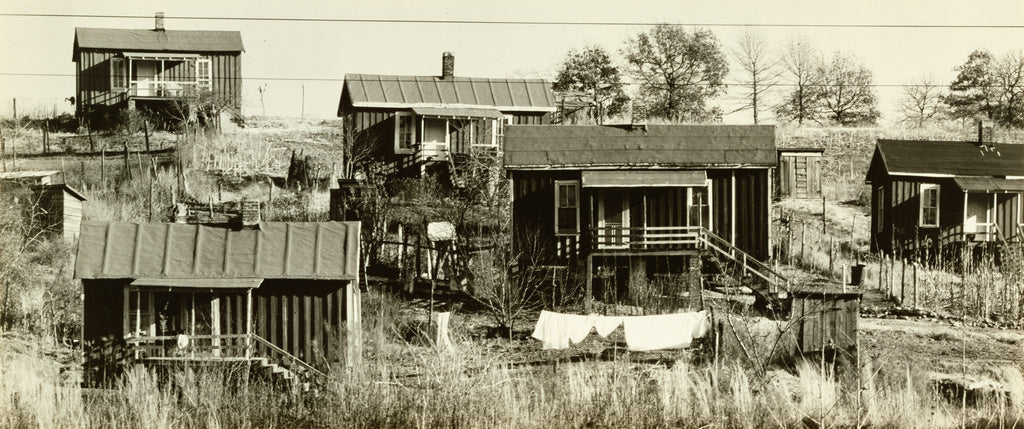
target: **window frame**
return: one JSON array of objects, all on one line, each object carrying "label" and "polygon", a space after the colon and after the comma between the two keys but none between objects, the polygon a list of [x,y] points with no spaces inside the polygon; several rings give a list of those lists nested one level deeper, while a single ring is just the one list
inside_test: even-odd
[{"label": "window frame", "polygon": [[[941,204],[941,187],[939,184],[929,183],[921,183],[919,186],[919,210],[918,227],[936,228],[939,227],[940,222]],[[925,193],[935,190],[934,207],[925,207]],[[925,223],[925,214],[926,210],[935,210],[934,224]]]},{"label": "window frame", "polygon": [[[399,154],[411,154],[415,152],[415,147],[417,128],[415,119],[415,115],[411,112],[395,112],[394,120],[395,124],[394,133],[394,141],[393,145],[394,153]],[[401,134],[402,136],[401,126],[403,119],[401,118],[408,118],[410,129],[408,134],[409,136],[409,146],[406,148],[401,147]]]},{"label": "window frame", "polygon": [[[579,234],[580,230],[580,180],[554,180],[554,214],[553,218],[554,222],[554,232],[555,236],[575,236]],[[559,209],[574,208],[575,224],[574,232],[566,232],[559,228],[560,222]],[[563,186],[572,186],[574,197],[575,206],[570,206],[562,207],[560,204],[561,190]]]},{"label": "window frame", "polygon": [[[196,68],[196,86],[201,89],[212,90],[212,61],[208,58],[201,58],[196,60],[195,66]],[[206,69],[206,77],[201,77],[200,72],[201,69],[200,64],[204,64]]]},{"label": "window frame", "polygon": [[876,232],[880,233],[884,231],[885,223],[885,190],[885,186],[878,186],[875,191],[876,201],[876,221]]},{"label": "window frame", "polygon": [[[109,69],[110,87],[111,91],[123,91],[127,90],[130,78],[130,73],[127,69],[128,59],[123,57],[111,57],[109,60]],[[121,79],[118,83],[117,79]]]}]

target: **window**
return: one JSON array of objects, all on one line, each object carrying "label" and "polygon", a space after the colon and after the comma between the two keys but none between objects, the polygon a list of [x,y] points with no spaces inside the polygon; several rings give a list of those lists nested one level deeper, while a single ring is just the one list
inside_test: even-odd
[{"label": "window", "polygon": [[883,232],[885,223],[884,214],[884,209],[886,204],[885,197],[884,187],[880,186],[876,188],[876,232]]},{"label": "window", "polygon": [[578,233],[579,227],[579,181],[555,181],[555,231],[556,235],[574,235]]},{"label": "window", "polygon": [[513,118],[512,116],[503,116],[495,120],[494,131],[492,138],[493,138],[493,146],[498,147],[499,149],[503,147],[503,143],[505,130],[506,126],[510,124]]},{"label": "window", "polygon": [[198,59],[196,62],[196,80],[198,88],[208,90],[212,89],[212,81],[211,60],[207,59]]},{"label": "window", "polygon": [[919,226],[926,227],[939,227],[939,209],[940,205],[939,196],[940,187],[936,184],[920,184],[920,205]]},{"label": "window", "polygon": [[708,230],[712,230],[711,220],[709,187],[694,187],[689,189],[690,193],[690,226],[702,226]]},{"label": "window", "polygon": [[415,124],[413,115],[411,113],[397,112],[395,118],[395,140],[394,147],[395,153],[412,153],[415,139]]},{"label": "window", "polygon": [[127,82],[126,63],[125,58],[112,58],[109,59],[110,71],[110,88],[112,91],[123,90],[127,87]]}]

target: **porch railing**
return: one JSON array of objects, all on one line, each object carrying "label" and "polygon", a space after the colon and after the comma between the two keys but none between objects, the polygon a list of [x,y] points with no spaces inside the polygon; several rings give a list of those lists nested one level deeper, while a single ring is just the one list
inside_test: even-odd
[{"label": "porch railing", "polygon": [[588,251],[603,251],[626,250],[634,251],[653,250],[696,249],[700,241],[701,227],[691,226],[673,227],[612,227],[592,228],[587,232]]},{"label": "porch railing", "polygon": [[133,353],[136,360],[250,360],[265,359],[270,363],[278,364],[296,373],[320,377],[326,376],[323,372],[258,335],[253,334],[223,335],[146,336],[127,338],[126,342]]},{"label": "porch railing", "polygon": [[687,226],[683,227],[607,227],[589,229],[586,249],[590,252],[634,252],[641,254],[645,252],[663,250],[710,250],[737,263],[742,272],[759,278],[772,287],[771,292],[790,291],[789,280],[765,264],[734,245],[703,227],[697,226]]},{"label": "porch railing", "polygon": [[197,87],[199,83],[195,81],[129,81],[128,95],[132,97],[182,97],[187,93],[188,89]]}]

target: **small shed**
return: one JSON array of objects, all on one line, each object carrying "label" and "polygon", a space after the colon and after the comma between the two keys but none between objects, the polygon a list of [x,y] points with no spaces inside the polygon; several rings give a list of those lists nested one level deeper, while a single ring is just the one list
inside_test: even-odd
[{"label": "small shed", "polygon": [[86,199],[83,194],[67,184],[53,184],[34,187],[34,195],[38,204],[38,211],[33,214],[33,219],[39,222],[38,227],[47,234],[56,237],[61,237],[67,240],[74,240],[79,237],[83,203]]},{"label": "small shed", "polygon": [[797,347],[803,353],[815,352],[824,350],[842,350],[856,347],[861,293],[843,291],[839,289],[824,289],[816,290],[806,289],[791,292],[792,302],[790,317],[794,324]]},{"label": "small shed", "polygon": [[787,148],[778,150],[778,181],[779,185],[778,194],[779,198],[821,198],[821,161],[824,148],[807,148]]},{"label": "small shed", "polygon": [[62,237],[67,240],[75,240],[79,234],[83,202],[87,200],[84,195],[73,187],[63,183],[54,183],[58,171],[16,171],[0,173],[0,193],[5,204],[10,204],[22,213],[26,222],[30,224],[28,231],[29,236],[41,236]]}]

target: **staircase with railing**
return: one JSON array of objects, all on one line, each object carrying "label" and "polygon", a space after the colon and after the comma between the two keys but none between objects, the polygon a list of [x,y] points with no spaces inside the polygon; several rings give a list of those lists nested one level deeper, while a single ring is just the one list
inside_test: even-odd
[{"label": "staircase with railing", "polygon": [[742,277],[748,275],[757,281],[746,285],[775,308],[780,308],[781,301],[790,291],[790,281],[767,265],[731,243],[703,227],[697,226],[683,226],[681,227],[615,227],[593,228],[586,232],[584,250],[594,255],[641,254],[668,251],[695,252],[709,252],[717,257],[726,259],[735,265],[735,272]]},{"label": "staircase with railing", "polygon": [[252,334],[234,334],[232,335],[186,335],[164,336],[136,336],[126,340],[134,360],[138,362],[165,363],[178,361],[191,362],[247,362],[254,365],[271,379],[283,382],[287,386],[305,391],[310,388],[311,383],[326,380],[326,374],[304,361],[258,335]]}]

